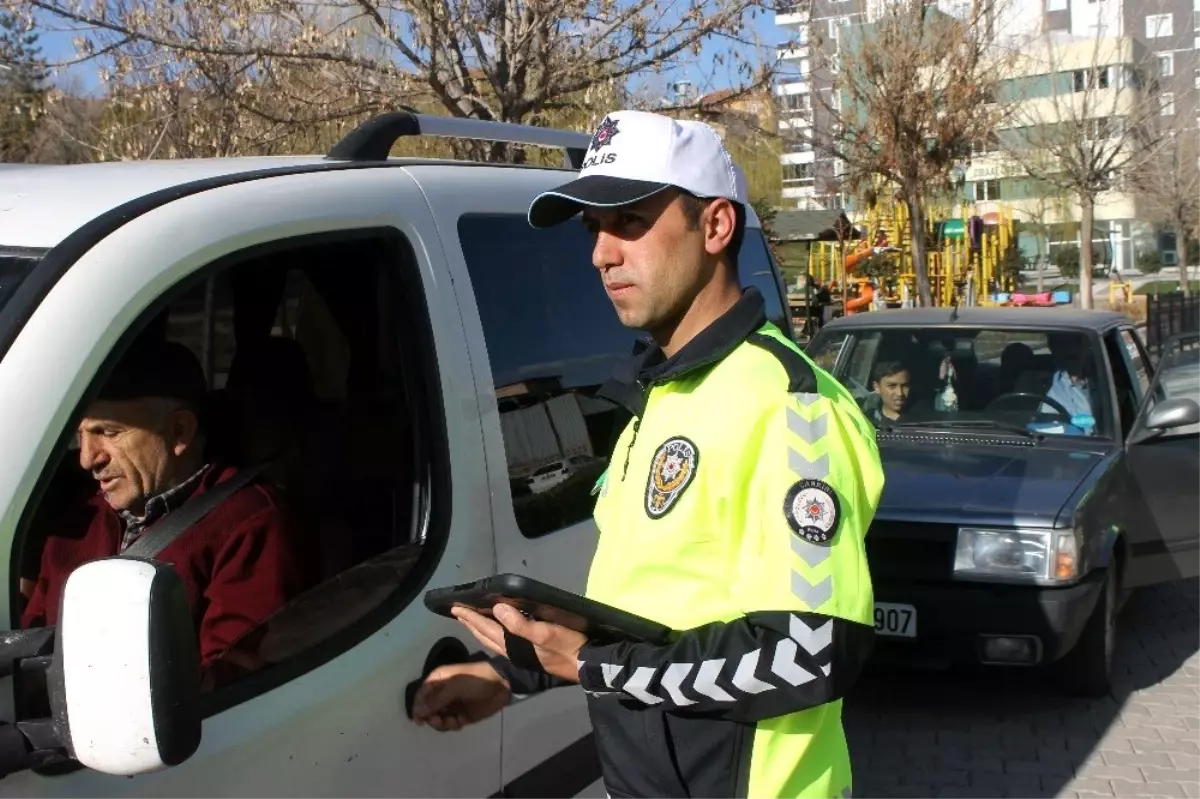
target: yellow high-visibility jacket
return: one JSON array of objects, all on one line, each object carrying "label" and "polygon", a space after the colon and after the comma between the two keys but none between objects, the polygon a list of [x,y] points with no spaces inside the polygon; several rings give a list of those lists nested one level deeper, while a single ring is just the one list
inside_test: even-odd
[{"label": "yellow high-visibility jacket", "polygon": [[587,596],[668,625],[679,632],[667,646],[627,643],[587,646],[580,652],[580,679],[588,700],[606,787],[611,796],[841,797],[850,795],[853,777],[841,718],[842,698],[857,679],[874,641],[873,590],[863,542],[885,483],[873,429],[848,391],[766,320],[761,295],[748,288],[737,305],[668,360],[653,346],[634,358],[627,375],[608,384],[600,393],[633,412],[598,486],[595,516],[601,535],[588,580]]}]

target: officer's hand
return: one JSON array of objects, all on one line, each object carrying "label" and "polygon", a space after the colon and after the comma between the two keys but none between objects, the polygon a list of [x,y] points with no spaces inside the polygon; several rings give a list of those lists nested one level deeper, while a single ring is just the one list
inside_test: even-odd
[{"label": "officer's hand", "polygon": [[578,653],[587,640],[586,636],[568,628],[552,623],[530,620],[510,605],[498,604],[492,609],[496,620],[490,619],[467,608],[459,607],[452,609],[452,614],[469,629],[481,644],[495,654],[509,657],[505,646],[504,629],[531,642],[539,661],[546,672],[570,682],[578,682]]},{"label": "officer's hand", "polygon": [[438,731],[455,730],[490,717],[507,705],[510,698],[510,687],[487,661],[439,666],[425,679],[415,695],[413,707],[413,720],[419,726],[428,725]]}]

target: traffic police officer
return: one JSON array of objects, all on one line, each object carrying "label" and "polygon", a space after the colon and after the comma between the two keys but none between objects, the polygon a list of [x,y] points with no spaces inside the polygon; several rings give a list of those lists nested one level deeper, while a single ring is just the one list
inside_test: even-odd
[{"label": "traffic police officer", "polygon": [[735,261],[745,224],[746,183],[717,135],[709,126],[634,110],[609,114],[595,132],[579,178],[537,198],[528,211],[533,227],[556,225],[580,213],[594,237],[593,260],[621,322],[654,338],[600,393],[632,413],[597,489],[595,519],[601,534],[585,591],[588,597],[661,622],[680,632],[665,646],[629,642],[602,645],[566,628],[532,620],[500,604],[493,619],[461,608],[454,613],[495,656],[491,661],[435,670],[419,692],[414,718],[439,729],[454,729],[495,712],[515,696],[578,682],[586,692],[606,789],[611,796],[849,796],[853,783],[841,715],[843,698],[856,681],[873,644],[873,592],[863,541],[885,482],[872,427],[845,388],[813,363],[766,316],[758,290],[739,288]]}]

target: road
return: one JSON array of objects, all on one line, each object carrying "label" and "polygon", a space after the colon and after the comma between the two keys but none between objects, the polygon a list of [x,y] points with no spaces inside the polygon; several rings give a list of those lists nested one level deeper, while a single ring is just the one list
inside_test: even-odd
[{"label": "road", "polygon": [[1025,671],[932,673],[880,670],[869,675],[846,702],[845,719],[855,770],[855,797],[1008,796],[1035,797],[1200,797],[1200,581],[1187,580],[1149,588],[1133,594],[1121,615],[1117,654],[1118,688],[1112,697],[1094,700],[1064,697],[1038,675]]}]

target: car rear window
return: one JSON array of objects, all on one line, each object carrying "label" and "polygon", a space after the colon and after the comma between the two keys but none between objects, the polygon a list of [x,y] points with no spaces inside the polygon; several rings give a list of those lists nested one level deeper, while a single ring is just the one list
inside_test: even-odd
[{"label": "car rear window", "polygon": [[999,429],[1016,426],[1045,434],[1111,437],[1112,431],[1106,361],[1092,337],[1083,332],[959,326],[950,329],[910,328],[882,325],[875,327],[823,331],[809,344],[808,353],[852,392],[864,411],[879,426],[898,423],[934,427],[977,423]]}]

